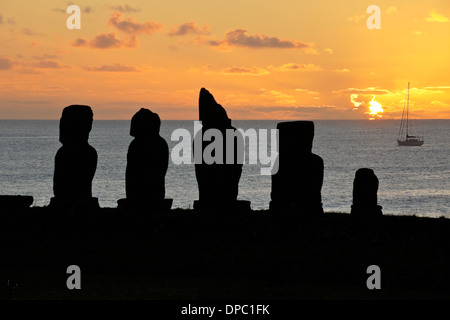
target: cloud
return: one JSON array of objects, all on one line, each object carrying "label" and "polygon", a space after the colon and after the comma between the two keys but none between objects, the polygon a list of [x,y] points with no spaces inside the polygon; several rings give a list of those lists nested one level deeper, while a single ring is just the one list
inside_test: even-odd
[{"label": "cloud", "polygon": [[248,110],[253,110],[258,113],[262,113],[264,115],[270,113],[272,118],[277,119],[309,119],[313,120],[318,119],[332,119],[334,120],[338,118],[344,119],[348,119],[349,117],[356,118],[361,118],[361,116],[355,117],[355,113],[351,109],[347,108],[340,107],[333,105],[328,105],[325,104],[321,105],[309,105],[271,106],[263,107],[265,106],[261,106],[245,109]]},{"label": "cloud", "polygon": [[237,29],[227,33],[224,40],[219,41],[215,40],[210,40],[208,45],[215,46],[224,46],[239,47],[259,49],[264,48],[292,49],[310,50],[311,52],[313,49],[313,45],[296,40],[288,39],[281,39],[277,37],[272,36],[260,35],[256,34],[252,35],[247,35],[247,30],[241,29]]},{"label": "cloud", "polygon": [[430,87],[425,87],[425,89],[437,90],[446,89],[450,89],[450,86],[428,86]]},{"label": "cloud", "polygon": [[[441,89],[447,89],[444,87],[428,87],[424,88],[410,88],[411,93],[413,94],[417,94],[421,95],[430,94],[443,93],[445,92]],[[408,90],[409,89],[404,89],[400,91],[402,94],[406,94]]]},{"label": "cloud", "polygon": [[104,33],[97,35],[93,40],[88,40],[83,38],[79,38],[75,40],[72,44],[72,46],[77,47],[84,47],[101,49],[120,48],[124,47],[131,48],[136,48],[138,45],[138,41],[136,36],[127,37],[123,40],[118,38],[115,33]]},{"label": "cloud", "polygon": [[201,28],[197,26],[195,22],[188,22],[190,23],[185,23],[175,27],[169,32],[169,36],[183,36],[189,34],[193,34],[208,35],[209,33],[209,28],[206,24]]},{"label": "cloud", "polygon": [[270,72],[265,69],[256,67],[238,67],[234,66],[229,68],[223,69],[220,73],[220,74],[227,75],[257,75],[255,76],[270,74]]},{"label": "cloud", "polygon": [[277,67],[271,66],[268,67],[276,71],[284,72],[289,71],[318,71],[323,70],[318,66],[314,64],[302,64],[292,63],[288,63]]},{"label": "cloud", "polygon": [[103,33],[96,36],[91,40],[83,38],[77,38],[71,45],[75,47],[82,47],[102,49],[119,48],[134,48],[138,47],[138,40],[137,35],[142,34],[152,34],[162,28],[163,24],[148,21],[143,23],[139,23],[135,19],[131,18],[124,19],[122,13],[118,12],[114,12],[109,16],[108,25],[114,27],[120,32],[126,34],[124,39],[119,39],[115,32],[109,33]]},{"label": "cloud", "polygon": [[38,35],[37,33],[28,28],[24,28],[21,30],[21,34],[28,36],[34,36]]},{"label": "cloud", "polygon": [[77,47],[82,47],[87,46],[89,45],[89,41],[83,38],[77,38],[72,44],[72,46]]},{"label": "cloud", "polygon": [[83,69],[87,71],[104,72],[139,72],[140,70],[133,66],[129,66],[120,64],[114,64],[112,65],[105,65],[98,67],[92,67],[84,66]]},{"label": "cloud", "polygon": [[259,89],[262,91],[261,96],[262,96],[266,98],[275,100],[275,103],[282,105],[292,105],[296,103],[295,97],[291,95],[286,94],[282,92],[274,90],[266,90],[265,88],[261,88],[263,89]]},{"label": "cloud", "polygon": [[24,74],[42,74],[42,72],[32,68],[22,68],[18,70],[19,73]]},{"label": "cloud", "polygon": [[141,9],[132,7],[127,4],[123,6],[122,5],[116,6],[111,7],[113,10],[118,11],[122,13],[136,13],[141,11]]},{"label": "cloud", "polygon": [[417,35],[421,35],[422,33],[423,32],[416,30],[418,31],[412,31],[413,34]]},{"label": "cloud", "polygon": [[[67,7],[65,8],[66,9],[58,8],[53,8],[52,11],[62,13],[67,14],[67,8],[68,6],[73,5],[72,3],[68,3]],[[92,12],[92,8],[88,6],[83,8],[80,7],[81,12],[84,13],[90,13]]]},{"label": "cloud", "polygon": [[302,89],[298,88],[294,90],[296,92],[308,94],[313,95],[319,94],[319,92],[315,91],[311,91],[307,89]]},{"label": "cloud", "polygon": [[128,18],[124,19],[122,12],[113,12],[110,16],[108,24],[114,27],[121,32],[128,34],[134,35],[141,34],[152,34],[157,31],[163,28],[163,24],[149,21],[142,23],[137,22],[134,18]]},{"label": "cloud", "polygon": [[351,94],[350,96],[350,100],[353,105],[353,111],[361,112],[366,115],[369,115],[369,119],[372,120],[382,118],[382,113],[384,112],[383,108],[380,103],[375,100],[376,96],[374,95],[369,96],[365,95]]},{"label": "cloud", "polygon": [[446,107],[450,105],[446,103],[438,100],[435,100],[431,102],[431,104],[437,106],[441,106]]},{"label": "cloud", "polygon": [[389,90],[385,89],[381,89],[373,87],[363,89],[351,88],[333,91],[334,94],[355,94],[378,95],[382,95],[387,94],[391,95],[392,94]]},{"label": "cloud", "polygon": [[[255,66],[251,67],[243,66],[234,66],[225,68],[221,70],[218,74],[225,75],[251,75],[256,76],[265,75],[269,74],[273,72],[296,72],[321,71],[322,69],[318,66],[314,64],[306,64],[289,63],[278,66],[270,65],[264,68]],[[213,74],[215,73],[210,65],[206,66],[202,66],[201,68],[197,68],[191,67],[187,72],[202,72],[206,74]]]},{"label": "cloud", "polygon": [[442,23],[449,22],[450,20],[446,17],[438,13],[434,10],[432,11],[431,11],[429,15],[426,19],[426,21],[431,22],[437,22]]},{"label": "cloud", "polygon": [[15,64],[15,63],[12,59],[8,58],[0,58],[0,70],[8,70],[13,68]]},{"label": "cloud", "polygon": [[32,58],[39,61],[35,62],[24,62],[14,61],[9,58],[0,58],[0,70],[6,70],[14,68],[14,66],[19,66],[18,71],[21,73],[41,73],[34,69],[65,69],[72,68],[72,65],[64,64],[56,60],[45,58],[48,56],[46,55],[43,56],[35,56]]},{"label": "cloud", "polygon": [[309,105],[311,106],[282,106],[260,107],[256,107],[255,110],[266,112],[272,112],[283,111],[288,112],[292,114],[315,113],[321,113],[333,110],[337,109],[336,108],[335,106],[329,106],[325,105],[313,106]]},{"label": "cloud", "polygon": [[323,50],[325,51],[324,52],[329,54],[333,54],[333,52],[331,48],[327,48]]},{"label": "cloud", "polygon": [[39,60],[56,59],[57,57],[56,55],[42,54],[44,55],[36,56],[37,55],[31,57],[34,59]]},{"label": "cloud", "polygon": [[386,11],[387,14],[393,14],[398,12],[398,9],[396,7],[392,6],[391,6],[387,8]]},{"label": "cloud", "polygon": [[[7,24],[15,24],[15,20],[12,18],[8,18],[6,21]],[[4,17],[1,14],[0,17],[0,25],[5,23]]]},{"label": "cloud", "polygon": [[42,60],[38,62],[34,63],[23,63],[22,65],[24,66],[37,68],[52,69],[57,69],[72,68],[72,66],[58,62],[59,61],[53,60],[48,59],[46,60]]},{"label": "cloud", "polygon": [[346,68],[341,68],[343,69],[334,69],[333,72],[342,73],[346,73],[350,72],[350,70]]},{"label": "cloud", "polygon": [[192,67],[194,66],[189,67],[186,71],[188,72],[197,73],[197,72],[204,73],[211,73],[212,67],[211,65],[204,65],[197,67]]},{"label": "cloud", "polygon": [[357,23],[361,21],[366,19],[367,16],[365,15],[356,15],[351,17],[350,17],[346,19],[347,21]]}]

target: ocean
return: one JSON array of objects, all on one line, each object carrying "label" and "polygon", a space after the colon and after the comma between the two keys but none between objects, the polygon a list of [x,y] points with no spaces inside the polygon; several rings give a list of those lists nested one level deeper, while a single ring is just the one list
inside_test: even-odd
[{"label": "ocean", "polygon": [[[450,217],[450,167],[449,163],[450,147],[450,120],[415,120],[415,133],[426,137],[422,147],[399,147],[396,141],[400,122],[395,120],[324,120],[315,122],[315,134],[313,152],[323,158],[325,167],[322,194],[323,207],[326,212],[350,212],[354,174],[359,167],[372,168],[379,179],[378,202],[383,208],[383,213],[389,215],[412,215],[430,217]],[[58,140],[59,130],[59,120],[0,120],[0,194],[19,195],[30,195],[34,197],[33,206],[46,206],[53,195],[52,184],[55,154],[61,145]],[[101,207],[117,207],[117,200],[125,197],[125,175],[127,150],[132,138],[129,134],[130,121],[104,121],[94,120],[89,142],[98,152],[98,164],[93,183],[93,196],[98,197]],[[173,208],[192,208],[194,200],[199,199],[193,164],[175,164],[170,161],[166,179],[166,197],[173,198]],[[253,210],[268,209],[270,200],[271,176],[260,174],[261,164],[245,164],[239,186],[239,199],[250,201]],[[180,142],[170,140],[175,129],[183,128],[194,134],[194,121],[161,121],[161,135],[168,142],[170,150]],[[274,129],[279,121],[255,120],[251,121],[235,120],[232,126],[244,129]]]}]

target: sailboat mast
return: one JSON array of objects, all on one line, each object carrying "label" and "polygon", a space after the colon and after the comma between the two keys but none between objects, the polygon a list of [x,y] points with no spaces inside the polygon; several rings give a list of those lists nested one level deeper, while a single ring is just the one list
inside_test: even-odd
[{"label": "sailboat mast", "polygon": [[408,126],[409,118],[409,94],[410,86],[410,82],[408,82],[408,89],[407,106],[406,123],[406,137],[408,137],[408,130],[409,124]]}]

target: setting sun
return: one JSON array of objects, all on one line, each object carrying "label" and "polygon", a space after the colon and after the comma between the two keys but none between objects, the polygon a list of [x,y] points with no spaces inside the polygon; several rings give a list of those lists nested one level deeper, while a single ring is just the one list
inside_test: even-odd
[{"label": "setting sun", "polygon": [[375,95],[374,97],[369,103],[369,110],[370,110],[369,114],[372,115],[376,116],[380,118],[382,117],[381,113],[383,113],[383,109],[381,104],[373,99],[375,99]]}]

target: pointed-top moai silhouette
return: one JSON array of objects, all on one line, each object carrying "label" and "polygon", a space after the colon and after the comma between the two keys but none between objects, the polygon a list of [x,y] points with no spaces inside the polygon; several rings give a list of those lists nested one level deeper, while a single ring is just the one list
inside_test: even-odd
[{"label": "pointed-top moai silhouette", "polygon": [[93,121],[93,113],[90,107],[85,105],[72,105],[63,109],[59,130],[59,140],[62,144],[55,157],[54,181],[53,186],[54,196],[51,200],[50,207],[74,210],[87,210],[99,208],[98,199],[92,197],[92,182],[97,166],[97,152],[88,142],[89,134],[91,130]]},{"label": "pointed-top moai silhouette", "polygon": [[[195,172],[198,185],[199,195],[199,200],[194,202],[194,208],[204,212],[231,214],[248,211],[250,210],[250,201],[237,201],[239,182],[242,170],[244,150],[243,137],[239,131],[231,125],[231,120],[228,116],[226,111],[221,105],[217,103],[212,94],[204,88],[201,88],[199,98],[199,119],[202,123],[202,129],[195,135],[193,144],[195,165]],[[213,136],[208,137],[209,133]],[[233,152],[232,156],[229,151]]]},{"label": "pointed-top moai silhouette", "polygon": [[356,171],[353,186],[353,204],[351,207],[351,214],[363,216],[367,217],[382,216],[382,207],[377,204],[377,193],[379,185],[379,181],[375,174],[373,170],[368,168],[361,168]]},{"label": "pointed-top moai silhouette", "polygon": [[131,119],[130,135],[134,138],[129,147],[127,156],[126,179],[126,199],[120,199],[118,202],[118,208],[128,210],[137,210],[138,213],[156,213],[161,211],[170,209],[172,204],[172,199],[165,199],[165,176],[168,168],[169,154],[169,150],[167,142],[160,135],[160,131],[161,121],[158,114],[142,107]]},{"label": "pointed-top moai silhouette", "polygon": [[324,166],[322,158],[312,152],[314,133],[314,123],[311,121],[294,121],[278,123],[277,127],[279,136],[278,172],[272,176],[272,184],[270,210],[274,212],[287,213],[298,213],[304,215],[323,213],[321,194]]}]

